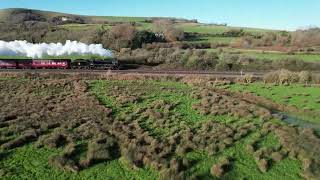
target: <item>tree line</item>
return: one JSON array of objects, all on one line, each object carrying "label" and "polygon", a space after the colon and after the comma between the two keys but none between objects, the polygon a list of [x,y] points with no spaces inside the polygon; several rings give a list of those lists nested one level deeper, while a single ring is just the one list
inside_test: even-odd
[{"label": "tree line", "polygon": [[113,26],[109,29],[103,28],[84,29],[80,30],[73,29],[69,29],[59,26],[54,26],[47,22],[29,21],[17,24],[13,23],[0,23],[0,39],[7,41],[20,40],[26,40],[33,43],[48,42],[46,43],[57,42],[63,42],[67,40],[75,40],[90,44],[95,43],[103,44],[104,48],[109,48],[115,50],[119,50],[123,48],[129,48],[134,49],[141,48],[145,44],[156,42],[169,42],[180,41],[184,39],[184,34],[183,30],[176,28],[171,20],[165,20],[162,19],[154,21],[154,30],[138,30],[135,24],[127,23],[120,23]]}]

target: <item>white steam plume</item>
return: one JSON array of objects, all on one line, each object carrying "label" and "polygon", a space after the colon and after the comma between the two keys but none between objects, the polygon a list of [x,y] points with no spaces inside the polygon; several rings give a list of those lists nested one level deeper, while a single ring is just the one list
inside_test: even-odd
[{"label": "white steam plume", "polygon": [[32,58],[41,58],[44,56],[55,56],[78,55],[98,55],[104,57],[112,57],[113,55],[111,51],[103,48],[102,44],[92,44],[88,45],[80,42],[67,40],[65,44],[59,43],[52,43],[46,44],[48,43],[33,44],[26,41],[14,41],[8,42],[0,40],[0,55],[13,56],[26,56]]}]

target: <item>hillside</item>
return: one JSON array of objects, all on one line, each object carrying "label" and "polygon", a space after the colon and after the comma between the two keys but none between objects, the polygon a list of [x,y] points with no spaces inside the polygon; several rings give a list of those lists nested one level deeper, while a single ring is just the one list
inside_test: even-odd
[{"label": "hillside", "polygon": [[[50,43],[63,42],[67,40],[74,40],[89,44],[95,43],[102,44],[104,48],[110,49],[118,52],[117,57],[125,62],[153,65],[165,64],[164,68],[201,69],[229,70],[238,71],[239,69],[250,70],[266,70],[283,68],[287,68],[291,70],[314,70],[320,66],[312,63],[306,64],[300,62],[320,62],[320,56],[319,49],[317,46],[317,38],[312,39],[308,38],[313,34],[317,34],[318,30],[312,30],[309,32],[300,32],[294,39],[295,33],[276,30],[238,27],[232,27],[225,24],[210,24],[200,23],[195,20],[190,20],[178,18],[140,17],[91,16],[78,15],[36,10],[24,9],[5,9],[0,11],[0,39],[5,41],[20,40],[26,40],[33,43],[44,42]],[[175,34],[173,39],[168,39],[164,32],[158,37],[156,32],[159,27],[163,29],[167,28],[173,33],[182,33],[182,38],[178,38]],[[164,20],[169,21],[169,25],[163,24],[159,26],[159,20]],[[163,52],[161,48],[167,49]]]},{"label": "hillside", "polygon": [[0,10],[0,22],[5,23],[19,23],[27,21],[39,21],[44,22],[55,23],[58,25],[70,25],[70,27],[78,27],[82,25],[84,27],[103,24],[107,25],[110,24],[127,22],[131,23],[135,23],[139,26],[142,26],[143,29],[147,29],[152,28],[152,21],[158,19],[169,19],[173,21],[177,26],[183,29],[187,32],[191,32],[203,34],[218,34],[234,29],[243,29],[247,32],[251,32],[256,33],[273,31],[269,30],[252,28],[231,27],[223,25],[209,24],[198,23],[194,20],[189,20],[180,18],[164,17],[138,17],[104,16],[89,16],[69,14],[56,12],[27,9],[13,8],[11,9],[4,9]]},{"label": "hillside", "polygon": [[64,13],[47,11],[28,9],[15,8],[12,8],[8,9],[4,9],[0,10],[0,22],[9,22],[10,20],[29,21],[43,21],[52,22],[53,19],[58,18],[63,18],[61,17],[72,19],[81,19],[82,23],[77,22],[80,24],[103,24],[117,22],[147,22],[152,20],[153,19],[171,19],[177,22],[187,22],[189,21],[185,19],[171,18],[147,17],[130,17],[102,16],[90,16],[70,14]]}]

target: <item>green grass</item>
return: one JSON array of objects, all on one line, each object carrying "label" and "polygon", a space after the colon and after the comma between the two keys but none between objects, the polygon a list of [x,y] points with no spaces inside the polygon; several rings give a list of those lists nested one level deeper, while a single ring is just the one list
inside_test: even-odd
[{"label": "green grass", "polygon": [[[307,54],[299,53],[293,54],[293,55],[281,52],[275,51],[266,51],[251,49],[241,49],[229,48],[225,48],[224,47],[223,52],[230,53],[247,56],[250,57],[260,60],[270,60],[274,61],[287,60],[292,60],[294,59],[301,60],[309,62],[320,62],[320,54]],[[214,52],[218,52],[218,49],[207,49],[207,51]],[[235,39],[230,38],[229,41],[231,42]]]},{"label": "green grass", "polygon": [[11,151],[9,157],[3,160],[1,160],[0,165],[2,171],[10,170],[10,174],[5,175],[0,179],[60,179],[118,179],[157,179],[157,173],[149,169],[143,169],[133,170],[127,162],[122,159],[115,160],[105,163],[101,163],[99,164],[77,173],[66,172],[52,167],[48,164],[48,158],[54,155],[61,153],[62,149],[53,150],[44,148],[38,149],[36,148],[31,144]]},{"label": "green grass", "polygon": [[[116,110],[114,116],[120,115],[122,111],[133,111],[138,108],[150,106],[155,100],[159,99],[174,102],[179,102],[179,104],[172,112],[182,114],[181,119],[178,118],[177,121],[185,121],[190,127],[194,127],[206,121],[212,120],[226,123],[232,126],[238,123],[246,123],[248,120],[235,118],[228,116],[205,116],[195,112],[191,107],[194,104],[198,102],[189,96],[188,92],[192,91],[189,86],[183,84],[170,82],[158,82],[146,81],[142,82],[118,81],[109,82],[105,81],[94,81],[91,86],[93,92],[106,106],[111,107]],[[192,168],[187,171],[188,177],[193,176],[200,177],[203,179],[212,179],[210,173],[210,169],[214,163],[216,163],[218,159],[225,156],[232,157],[234,160],[233,169],[225,177],[228,179],[234,179],[234,177],[253,179],[273,179],[277,178],[286,179],[300,179],[301,164],[296,160],[287,158],[273,166],[271,168],[267,173],[261,173],[257,167],[254,159],[252,155],[248,154],[245,148],[247,143],[251,141],[254,135],[252,135],[235,144],[236,145],[226,149],[224,152],[215,156],[209,156],[206,152],[196,151],[187,154],[186,158],[197,163]],[[145,101],[135,104],[130,105],[127,110],[117,108],[116,100],[106,93],[111,91],[114,86],[122,87],[128,87],[136,86],[132,84],[135,83],[142,87],[148,95]],[[146,123],[147,128],[154,135],[160,138],[164,138],[171,129],[163,129],[159,130],[151,124]],[[273,134],[264,138],[261,142],[261,146],[273,146],[279,143],[277,139]],[[175,91],[168,93],[161,89],[161,87],[169,87],[175,89]],[[258,120],[250,120],[258,124],[262,122]]]},{"label": "green grass", "polygon": [[58,27],[59,27],[70,30],[83,30],[81,31],[88,30],[93,30],[106,29],[110,29],[111,27],[110,25],[98,24],[67,24],[63,25],[59,25]]},{"label": "green grass", "polygon": [[274,31],[272,30],[261,29],[255,28],[248,28],[234,27],[226,26],[208,25],[203,24],[187,23],[182,23],[177,26],[185,30],[185,32],[194,32],[202,34],[221,34],[227,31],[234,29],[242,29],[246,32],[252,33],[254,34],[267,32]]},{"label": "green grass", "polygon": [[100,21],[102,20],[110,22],[143,22],[147,19],[149,18],[143,17],[133,17],[111,16],[90,16],[92,20]]},{"label": "green grass", "polygon": [[[246,85],[239,84],[235,84],[228,86],[228,88],[235,91],[245,92],[250,92],[256,94],[256,95],[265,97],[277,103],[284,105],[288,105],[296,107],[302,111],[306,109],[310,110],[315,113],[320,113],[319,109],[320,109],[320,87],[305,87],[302,85],[295,84],[295,85],[284,86],[280,86],[268,85],[261,83],[254,83]],[[306,114],[301,114],[306,117],[306,119],[316,123],[320,123],[320,119],[316,118],[311,118]]]},{"label": "green grass", "polygon": [[268,135],[263,138],[259,141],[258,146],[260,148],[266,147],[267,148],[275,147],[279,145],[280,145],[280,144],[277,138],[274,133],[269,133]]},{"label": "green grass", "polygon": [[312,62],[317,61],[315,62],[320,62],[320,55],[318,54],[300,54],[290,55],[283,53],[254,53],[248,52],[250,53],[243,53],[246,55],[257,58],[258,59],[264,60],[265,59],[272,60],[276,60],[293,59],[302,60]]},{"label": "green grass", "polygon": [[[223,37],[207,36],[198,36],[200,37],[190,39],[186,39],[186,42],[199,43],[208,43],[225,44],[229,44],[235,40],[237,39],[233,37]],[[215,50],[217,49],[212,49]]]},{"label": "green grass", "polygon": [[[300,175],[301,169],[301,163],[298,161],[293,159],[287,158],[278,163],[274,165],[269,169],[267,173],[262,173],[258,168],[255,161],[253,156],[246,151],[246,145],[251,141],[255,134],[248,137],[243,139],[234,146],[225,150],[224,152],[215,156],[209,156],[208,154],[201,152],[193,152],[188,154],[187,157],[188,159],[196,161],[198,163],[188,171],[188,175],[196,175],[204,179],[212,179],[212,177],[208,175],[213,164],[217,163],[220,159],[224,157],[228,157],[232,159],[233,165],[232,163],[231,171],[224,176],[223,179],[262,179],[264,180],[281,179],[289,180],[294,179],[301,179]],[[273,141],[269,143],[274,143]]]},{"label": "green grass", "polygon": [[[97,97],[100,103],[113,109],[112,117],[124,120],[131,114],[140,109],[147,108],[160,100],[164,100],[170,104],[175,104],[174,108],[169,111],[175,115],[175,120],[166,128],[158,128],[155,120],[149,119],[138,119],[139,124],[153,136],[157,138],[167,138],[170,133],[175,130],[180,131],[177,127],[183,123],[192,129],[197,129],[204,123],[208,121],[214,121],[232,126],[244,125],[250,121],[257,125],[258,129],[218,154],[210,156],[204,151],[196,150],[186,154],[185,158],[194,162],[193,166],[185,172],[188,177],[195,176],[201,179],[214,179],[210,174],[210,168],[223,157],[230,157],[232,160],[232,168],[223,178],[228,179],[301,179],[299,175],[301,172],[301,163],[294,159],[287,158],[277,163],[272,165],[268,172],[262,173],[258,168],[254,159],[253,155],[248,153],[246,149],[246,145],[251,142],[256,135],[260,131],[262,121],[259,119],[254,119],[238,118],[227,115],[222,116],[202,115],[192,108],[192,105],[200,102],[191,96],[191,91],[199,91],[198,87],[195,87],[178,82],[145,80],[141,81],[112,81],[98,80],[94,81],[89,81],[89,92],[93,95]],[[149,179],[157,179],[160,173],[148,167],[137,169],[132,169],[130,165],[122,158],[116,159],[108,162],[100,163],[77,173],[65,172],[53,167],[48,164],[48,158],[61,153],[63,148],[54,149],[37,148],[32,144],[30,144],[10,151],[8,156],[0,161],[0,175],[5,179]],[[118,92],[126,91],[125,95],[133,95],[139,93],[140,101],[133,103],[121,104],[114,94],[116,87],[122,90]],[[262,147],[272,147],[279,144],[277,137],[272,134],[262,139],[258,144]],[[124,119],[119,117],[124,116]]]}]

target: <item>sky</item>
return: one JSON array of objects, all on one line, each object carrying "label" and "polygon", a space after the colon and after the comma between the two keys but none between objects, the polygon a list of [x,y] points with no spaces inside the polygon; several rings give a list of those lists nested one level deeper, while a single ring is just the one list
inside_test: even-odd
[{"label": "sky", "polygon": [[291,30],[313,26],[320,26],[320,0],[0,0],[0,9],[9,8],[25,8],[46,10],[85,15],[112,16],[128,16],[151,17],[178,17],[190,19],[197,19],[201,22],[210,23],[226,23],[231,26],[250,27],[274,29]]}]

